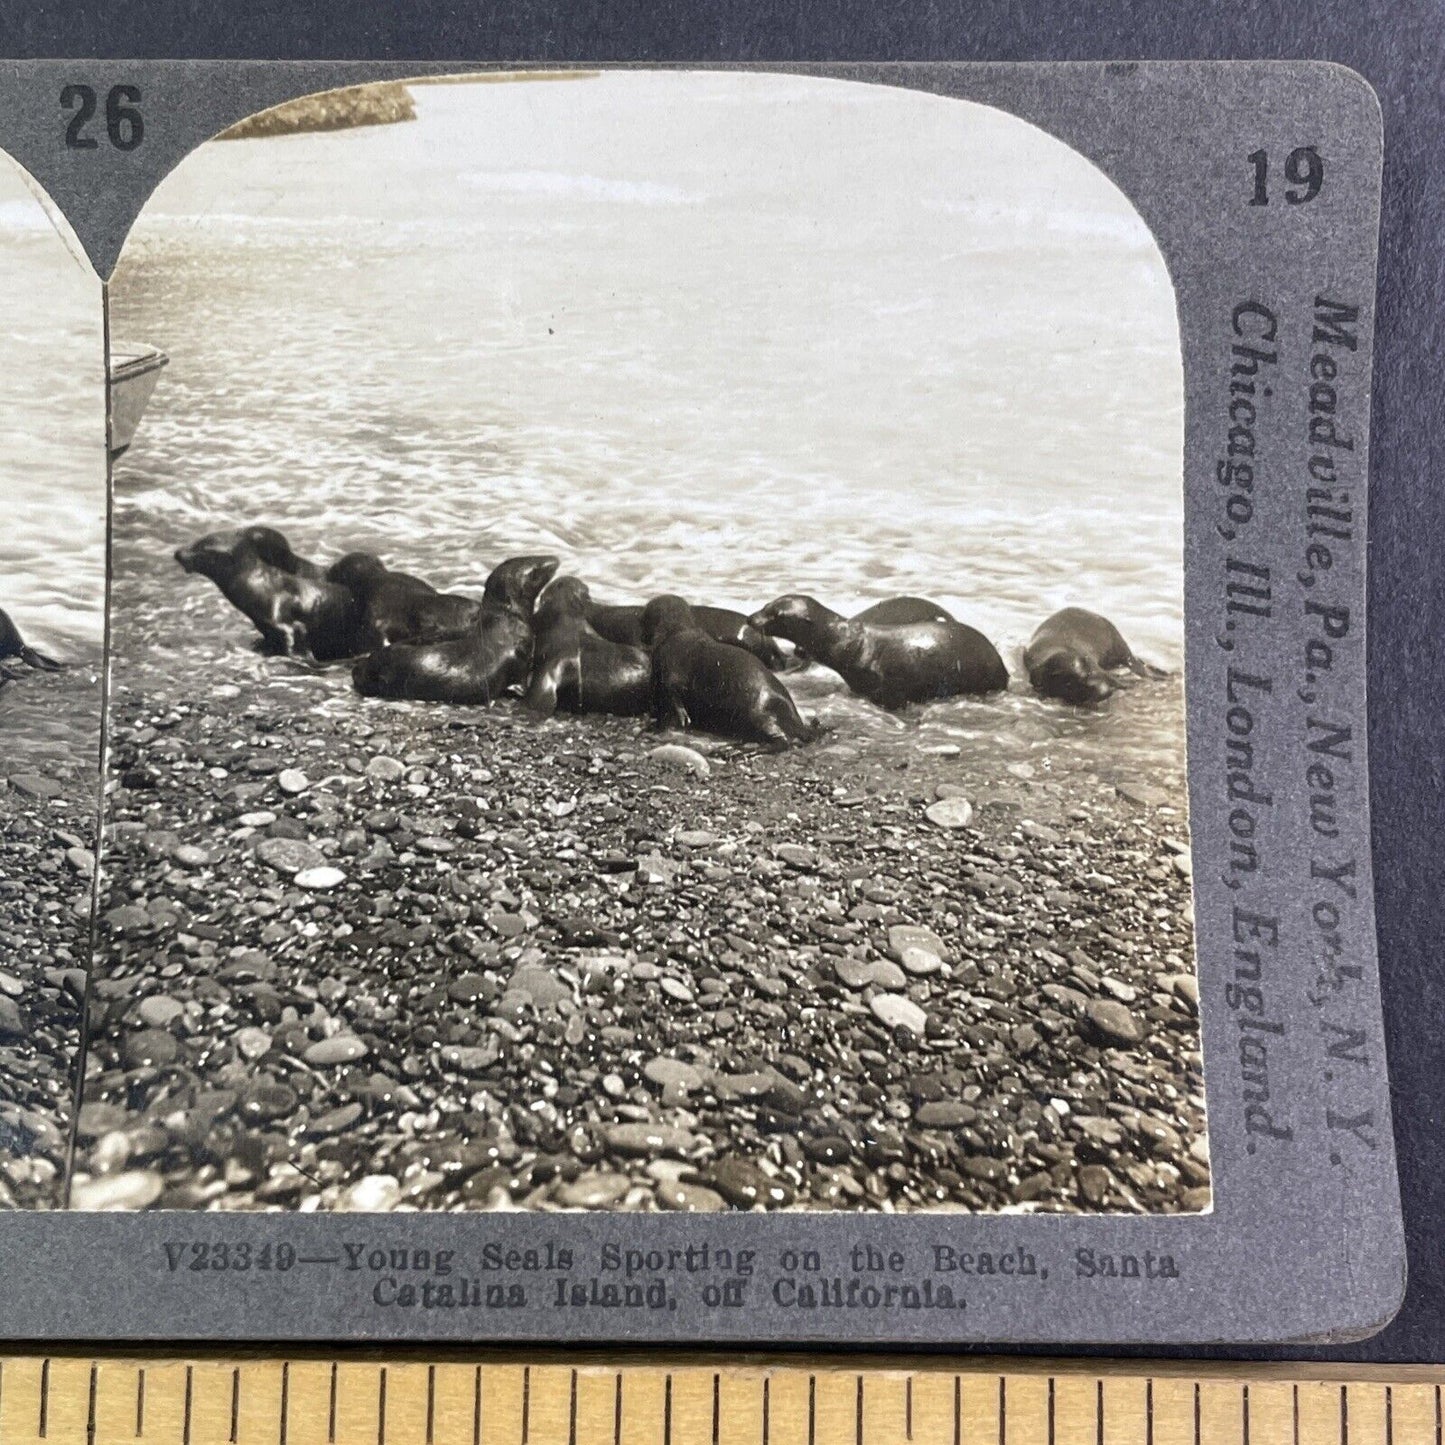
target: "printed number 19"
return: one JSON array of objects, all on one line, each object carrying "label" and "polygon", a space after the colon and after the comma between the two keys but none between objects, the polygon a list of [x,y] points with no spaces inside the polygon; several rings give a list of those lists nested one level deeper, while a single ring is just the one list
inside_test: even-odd
[{"label": "printed number 19", "polygon": [[[1286,159],[1284,169],[1286,179],[1293,187],[1284,193],[1288,204],[1303,204],[1314,200],[1320,193],[1324,175],[1324,161],[1314,146],[1301,146],[1291,151]],[[1253,206],[1269,205],[1268,184],[1268,153],[1260,148],[1246,158],[1254,166],[1254,191],[1249,204]]]}]

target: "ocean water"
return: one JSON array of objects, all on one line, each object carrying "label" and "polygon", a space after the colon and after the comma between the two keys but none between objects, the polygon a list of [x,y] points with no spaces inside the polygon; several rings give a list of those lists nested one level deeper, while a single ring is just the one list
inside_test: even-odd
[{"label": "ocean water", "polygon": [[14,163],[0,155],[0,422],[0,603],[29,643],[71,665],[64,674],[32,674],[0,690],[0,774],[46,762],[94,771],[99,738],[101,646],[105,619],[106,467],[102,288],[66,224]]},{"label": "ocean water", "polygon": [[[183,577],[169,553],[197,533],[256,520],[283,527],[299,550],[324,558],[362,546],[443,586],[478,592],[491,565],[512,552],[553,550],[605,600],[644,599],[662,590],[750,610],[786,591],[805,591],[846,612],[896,592],[930,595],[994,638],[1013,668],[1033,627],[1059,605],[1083,604],[1113,617],[1142,656],[1173,670],[1182,666],[1182,378],[1172,286],[1150,235],[1125,198],[1083,158],[1031,126],[987,107],[850,83],[775,76],[635,72],[539,83],[419,85],[415,124],[205,145],[162,184],[131,235],[112,287],[113,333],[162,347],[171,357],[132,449],[116,468],[114,646],[120,678],[181,689],[199,665],[265,671],[246,623],[201,579]],[[788,684],[836,727],[910,744],[955,739],[1025,757],[1066,743],[1104,768],[1177,768],[1183,756],[1182,686],[1137,688],[1087,717],[1030,698],[1020,681],[1004,700],[947,703],[900,721],[849,698],[816,668]]]}]

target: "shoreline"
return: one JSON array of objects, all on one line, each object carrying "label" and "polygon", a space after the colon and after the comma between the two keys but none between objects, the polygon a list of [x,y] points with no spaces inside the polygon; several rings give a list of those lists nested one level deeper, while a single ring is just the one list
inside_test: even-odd
[{"label": "shoreline", "polygon": [[[79,1123],[75,1207],[382,1209],[921,1209],[1169,1212],[1209,1205],[1185,822],[1177,791],[998,770],[954,747],[907,757],[838,739],[777,756],[593,716],[534,723],[519,711],[360,703],[277,678],[215,685],[174,707],[118,688],[113,702],[110,804],[86,1095]],[[924,810],[950,794],[971,802],[968,827],[939,827]]]}]

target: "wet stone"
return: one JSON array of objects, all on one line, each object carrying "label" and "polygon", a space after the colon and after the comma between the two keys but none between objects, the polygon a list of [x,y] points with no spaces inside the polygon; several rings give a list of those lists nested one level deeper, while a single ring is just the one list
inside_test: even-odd
[{"label": "wet stone", "polygon": [[271,1046],[272,1038],[264,1029],[248,1026],[237,1031],[235,1041],[238,1052],[246,1059],[254,1061],[267,1053]]},{"label": "wet stone", "polygon": [[674,1181],[663,1181],[656,1186],[655,1197],[660,1207],[672,1211],[706,1213],[722,1212],[727,1209],[727,1201],[717,1192],[701,1185]]},{"label": "wet stone", "polygon": [[961,1101],[937,1100],[920,1105],[914,1115],[915,1120],[921,1127],[951,1129],[960,1128],[973,1123],[978,1117],[977,1109]]},{"label": "wet stone", "polygon": [[700,778],[710,777],[711,767],[707,758],[693,748],[676,744],[663,744],[651,750],[649,756],[655,762],[667,768],[677,771],[686,772]]},{"label": "wet stone", "polygon": [[888,947],[892,956],[907,968],[908,964],[904,955],[910,950],[916,950],[930,954],[940,961],[947,957],[947,947],[943,941],[931,928],[914,925],[899,924],[888,929]]},{"label": "wet stone", "polygon": [[77,1180],[71,1191],[70,1208],[79,1211],[122,1211],[146,1209],[160,1197],[165,1187],[163,1177],[151,1170],[132,1170],[83,1180]]},{"label": "wet stone", "polygon": [[1094,1032],[1107,1047],[1127,1047],[1139,1043],[1144,1037],[1144,1029],[1125,1005],[1112,999],[1090,1001],[1085,1013],[1086,1019]]},{"label": "wet stone", "polygon": [[706,1076],[703,1071],[695,1066],[670,1057],[660,1056],[651,1060],[644,1066],[643,1074],[646,1079],[660,1089],[672,1089],[687,1093],[703,1088],[706,1082]]},{"label": "wet stone", "polygon": [[309,891],[328,891],[341,885],[346,880],[346,876],[341,870],[331,866],[321,866],[299,870],[293,877],[296,885]]},{"label": "wet stone", "polygon": [[341,1134],[354,1126],[362,1117],[364,1111],[361,1103],[354,1102],[326,1112],[312,1119],[308,1129],[310,1133],[324,1136]]},{"label": "wet stone", "polygon": [[366,1056],[368,1052],[367,1044],[356,1035],[342,1033],[312,1044],[304,1051],[303,1058],[309,1064],[322,1067],[353,1062]]},{"label": "wet stone", "polygon": [[668,1125],[636,1122],[626,1122],[607,1126],[603,1132],[604,1141],[611,1152],[626,1156],[671,1155],[681,1157],[690,1153],[698,1143],[696,1136],[683,1129]]},{"label": "wet stone", "polygon": [[594,1209],[605,1208],[615,1203],[626,1195],[631,1186],[631,1182],[626,1175],[606,1172],[590,1172],[582,1175],[556,1192],[557,1203],[569,1208]]},{"label": "wet stone", "polygon": [[141,1002],[137,1011],[139,1017],[149,1027],[162,1030],[184,1013],[184,1005],[176,999],[165,995],[152,995]]},{"label": "wet stone", "polygon": [[359,1180],[345,1192],[336,1207],[339,1212],[385,1212],[394,1209],[401,1199],[402,1190],[398,1179],[389,1175],[370,1175]]},{"label": "wet stone", "polygon": [[150,1068],[163,1068],[175,1062],[180,1052],[180,1046],[173,1034],[157,1028],[146,1028],[127,1035],[122,1043],[122,1056],[126,1067],[131,1069]]},{"label": "wet stone", "polygon": [[952,830],[968,827],[973,819],[973,805],[965,798],[951,797],[940,799],[925,809],[925,815],[929,821],[939,827]]},{"label": "wet stone", "polygon": [[760,1205],[770,1208],[784,1207],[792,1202],[793,1193],[786,1183],[770,1177],[756,1165],[746,1160],[730,1157],[718,1161],[701,1176],[702,1182],[713,1189],[735,1208],[751,1209]]},{"label": "wet stone", "polygon": [[320,868],[325,865],[325,856],[315,847],[299,840],[286,838],[265,838],[255,846],[255,855],[262,863],[278,872],[288,875],[293,875],[309,869]]},{"label": "wet stone", "polygon": [[906,997],[898,994],[880,993],[871,1000],[870,1007],[875,1017],[887,1027],[893,1029],[901,1027],[919,1036],[924,1035],[927,1025],[927,1015],[921,1007]]}]

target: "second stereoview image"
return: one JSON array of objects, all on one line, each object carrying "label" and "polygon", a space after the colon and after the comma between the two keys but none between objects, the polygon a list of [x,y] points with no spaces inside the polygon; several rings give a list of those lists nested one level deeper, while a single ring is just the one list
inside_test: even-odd
[{"label": "second stereoview image", "polygon": [[1082,155],[1002,110],[879,86],[745,73],[579,73],[370,86],[288,103],[202,146],[160,186],[130,236],[108,294],[131,443],[113,464],[109,721],[101,884],[71,1204],[79,1209],[1201,1212],[1211,1200],[1193,941],[1184,742],[1181,358],[1173,290],[1155,240],[1126,197]]}]

